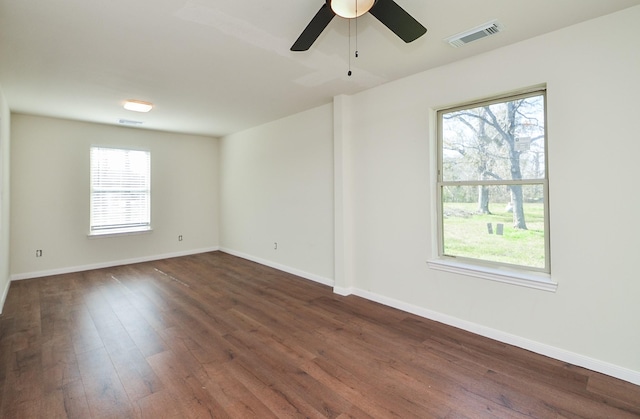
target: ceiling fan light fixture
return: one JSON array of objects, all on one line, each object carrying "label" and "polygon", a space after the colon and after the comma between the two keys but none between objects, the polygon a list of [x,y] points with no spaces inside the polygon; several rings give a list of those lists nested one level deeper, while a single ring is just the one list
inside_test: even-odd
[{"label": "ceiling fan light fixture", "polygon": [[153,104],[149,102],[146,102],[138,100],[127,100],[124,104],[124,109],[133,111],[138,112],[148,112],[153,108]]},{"label": "ceiling fan light fixture", "polygon": [[356,18],[368,12],[373,6],[376,0],[330,0],[330,6],[334,13],[339,16],[350,19],[352,18]]}]

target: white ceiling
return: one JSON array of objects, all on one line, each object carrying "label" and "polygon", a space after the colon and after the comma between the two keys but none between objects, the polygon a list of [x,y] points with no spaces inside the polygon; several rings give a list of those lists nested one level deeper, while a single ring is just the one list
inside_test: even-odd
[{"label": "white ceiling", "polygon": [[[357,21],[358,58],[350,58],[349,41],[354,49],[356,25],[352,20],[349,38],[349,20],[335,17],[308,52],[291,52],[289,48],[322,5],[321,0],[0,0],[0,84],[12,111],[111,124],[123,119],[141,121],[144,128],[219,136],[235,132],[330,102],[335,95],[350,94],[396,79],[632,6],[640,4],[640,0],[398,0],[395,1],[428,29],[428,34],[407,45],[368,13]],[[497,18],[507,29],[503,32],[456,49],[442,39]],[[146,115],[122,109],[124,99],[136,99],[154,102],[155,108]],[[347,77],[350,59],[353,76]]]}]

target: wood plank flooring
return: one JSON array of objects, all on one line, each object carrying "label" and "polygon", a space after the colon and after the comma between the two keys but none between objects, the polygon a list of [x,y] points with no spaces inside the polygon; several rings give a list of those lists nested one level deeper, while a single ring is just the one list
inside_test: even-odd
[{"label": "wood plank flooring", "polygon": [[22,281],[12,283],[0,324],[0,417],[5,418],[325,418],[525,418],[640,418],[640,387],[427,320],[353,296],[340,297],[327,287],[220,252],[214,252],[179,258]]}]

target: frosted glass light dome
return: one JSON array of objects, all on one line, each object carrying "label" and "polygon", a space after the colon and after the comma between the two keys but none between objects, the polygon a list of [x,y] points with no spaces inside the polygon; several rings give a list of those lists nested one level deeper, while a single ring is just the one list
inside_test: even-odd
[{"label": "frosted glass light dome", "polygon": [[332,0],[330,3],[331,9],[339,16],[346,18],[355,18],[360,16],[369,11],[374,4],[376,0]]}]

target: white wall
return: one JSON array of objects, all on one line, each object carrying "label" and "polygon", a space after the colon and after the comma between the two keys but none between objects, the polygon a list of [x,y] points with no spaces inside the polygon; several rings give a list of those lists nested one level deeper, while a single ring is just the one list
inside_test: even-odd
[{"label": "white wall", "polygon": [[[637,164],[640,148],[636,119],[640,113],[640,53],[636,45],[640,35],[640,6],[378,87],[350,97],[337,97],[333,106],[325,106],[228,137],[221,141],[221,248],[269,265],[322,277],[334,283],[336,292],[355,294],[640,384],[640,277],[636,263],[640,225],[634,220],[640,199],[637,189]],[[542,84],[548,87],[548,113],[552,279],[560,284],[555,293],[429,269],[425,262],[436,255],[434,190],[435,110],[445,107]],[[336,230],[333,247],[330,242],[333,221]]]},{"label": "white wall", "polygon": [[[103,125],[17,114],[13,114],[11,128],[12,147],[11,154],[11,277],[17,279],[120,263],[218,249],[218,139],[212,138]],[[89,150],[91,145],[140,148],[151,150],[152,212],[152,232],[145,234],[92,238],[87,237],[89,225]],[[43,257],[35,258],[36,249],[43,249]],[[178,241],[178,235],[183,235],[183,241]]]},{"label": "white wall", "polygon": [[[357,294],[432,317],[640,383],[640,274],[637,262],[640,238],[638,178],[640,94],[640,7],[634,8],[375,88],[349,98],[350,150],[348,166],[352,212],[345,216],[353,235],[347,250],[354,255],[352,277],[346,280]],[[424,263],[436,254],[435,241],[433,174],[435,130],[434,113],[439,108],[540,84],[548,85],[548,114],[552,275],[560,288],[554,293],[432,270]]]},{"label": "white wall", "polygon": [[10,231],[10,202],[9,198],[10,190],[10,112],[1,87],[0,88],[0,313],[2,313],[3,306],[8,292],[10,281],[9,247]]},{"label": "white wall", "polygon": [[223,138],[220,145],[221,165],[221,246],[223,250],[241,256],[324,283],[333,282],[333,129],[331,104],[320,107]]}]

